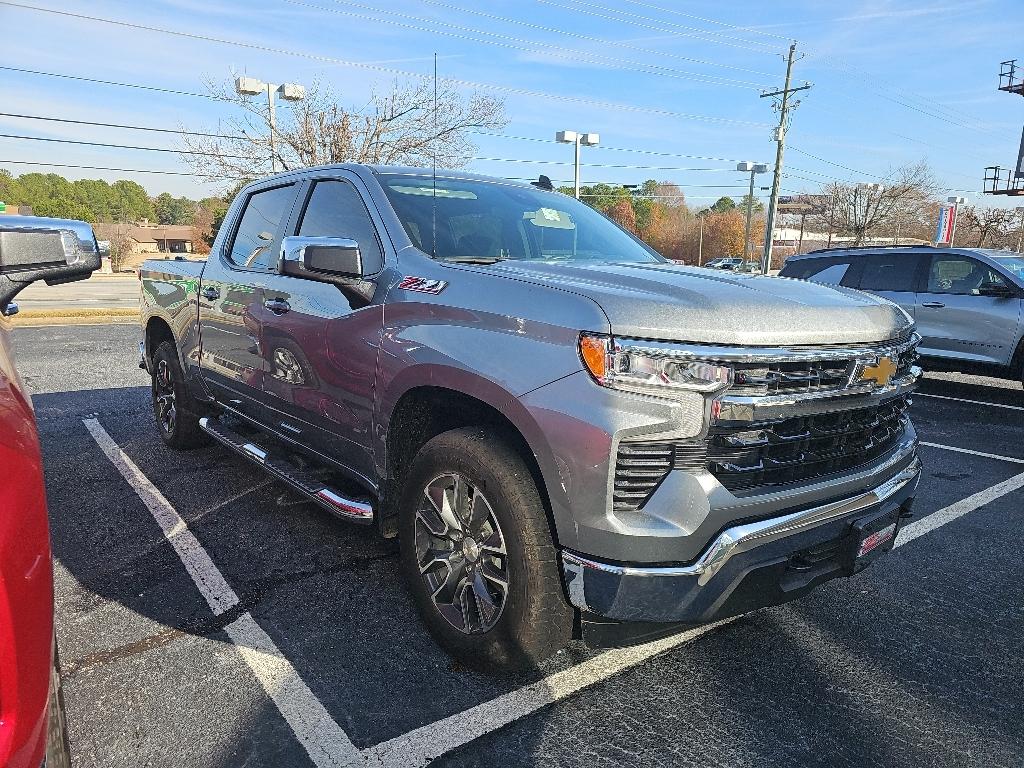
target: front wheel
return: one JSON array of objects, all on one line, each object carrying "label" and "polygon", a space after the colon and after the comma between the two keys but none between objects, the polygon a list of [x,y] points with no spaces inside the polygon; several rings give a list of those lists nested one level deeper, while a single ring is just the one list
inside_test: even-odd
[{"label": "front wheel", "polygon": [[537,485],[522,459],[494,429],[460,428],[436,436],[419,451],[409,471],[399,509],[402,566],[419,611],[433,637],[454,656],[479,669],[505,671],[533,666],[565,646],[571,638],[573,612],[563,595],[556,551]]}]

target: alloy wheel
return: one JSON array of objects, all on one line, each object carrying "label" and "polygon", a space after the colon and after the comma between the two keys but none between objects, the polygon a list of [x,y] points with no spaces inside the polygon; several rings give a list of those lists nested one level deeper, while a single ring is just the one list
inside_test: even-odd
[{"label": "alloy wheel", "polygon": [[176,421],[176,407],[171,368],[166,360],[158,360],[154,381],[155,390],[154,397],[158,422],[165,433],[169,435],[173,434]]},{"label": "alloy wheel", "polygon": [[438,611],[452,627],[466,634],[482,634],[494,628],[507,602],[509,585],[508,560],[504,538],[491,504],[480,490],[457,472],[439,476],[426,485],[415,521],[415,548],[418,568]]}]

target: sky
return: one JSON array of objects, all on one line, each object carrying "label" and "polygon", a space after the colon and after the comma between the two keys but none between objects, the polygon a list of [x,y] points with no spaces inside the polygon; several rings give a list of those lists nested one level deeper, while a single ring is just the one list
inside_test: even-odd
[{"label": "sky", "polygon": [[[1024,98],[997,91],[1000,61],[1024,56],[1024,0],[795,1],[710,3],[687,0],[258,0],[98,0],[59,3],[49,0],[0,1],[0,82],[4,98],[0,112],[0,166],[14,173],[55,172],[70,178],[134,179],[150,191],[199,198],[227,186],[187,175],[190,169],[175,152],[114,148],[10,138],[23,136],[180,150],[176,134],[36,120],[17,115],[200,131],[217,129],[231,107],[203,97],[209,81],[245,74],[267,81],[328,86],[343,104],[359,107],[373,90],[388,90],[394,81],[431,74],[436,52],[440,77],[452,79],[466,95],[475,90],[504,98],[508,126],[498,135],[473,136],[478,149],[469,169],[501,177],[572,179],[572,147],[553,142],[557,130],[597,132],[601,145],[582,148],[582,183],[634,184],[649,178],[679,183],[691,205],[706,206],[722,195],[743,196],[749,176],[735,170],[737,161],[775,162],[771,132],[779,117],[761,91],[781,88],[789,43],[798,43],[793,85],[813,84],[799,94],[787,140],[782,194],[813,192],[829,181],[884,183],[896,167],[924,160],[932,167],[942,189],[984,206],[1008,201],[981,195],[984,166],[1014,166],[1024,120]],[[771,178],[759,175],[756,194],[766,198]],[[112,81],[146,88],[99,84],[54,75]],[[67,167],[74,165],[126,169],[105,171]]]}]

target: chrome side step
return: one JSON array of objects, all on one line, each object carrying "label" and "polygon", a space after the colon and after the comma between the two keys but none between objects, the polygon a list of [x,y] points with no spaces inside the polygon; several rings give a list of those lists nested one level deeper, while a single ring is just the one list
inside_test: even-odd
[{"label": "chrome side step", "polygon": [[222,444],[259,465],[274,477],[285,482],[297,491],[339,517],[360,524],[371,524],[374,519],[373,506],[367,501],[350,499],[327,485],[312,473],[298,468],[285,459],[273,456],[270,452],[227,427],[216,418],[203,416],[199,422],[201,428]]}]

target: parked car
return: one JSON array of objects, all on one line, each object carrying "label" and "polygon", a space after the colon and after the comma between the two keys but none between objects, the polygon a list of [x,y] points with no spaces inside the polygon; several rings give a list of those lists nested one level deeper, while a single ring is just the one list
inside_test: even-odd
[{"label": "parked car", "polygon": [[51,555],[42,461],[31,401],[15,366],[8,318],[19,311],[13,299],[24,286],[41,279],[52,285],[84,278],[100,266],[100,252],[90,226],[83,222],[20,216],[0,216],[0,466],[3,480],[0,484],[0,765],[9,768],[39,768],[45,762],[47,768],[66,768],[71,765],[53,623],[53,589]]},{"label": "parked car", "polygon": [[1024,365],[1024,255],[1015,252],[978,249],[893,246],[889,247],[830,249],[790,258],[779,274],[829,285],[839,285],[869,291],[899,304],[913,318],[922,337],[919,353],[934,367],[1022,380]]},{"label": "parked car", "polygon": [[735,257],[720,257],[707,262],[704,266],[708,268],[726,270],[732,271],[739,270],[745,261],[741,258]]},{"label": "parked car", "polygon": [[148,261],[142,266],[142,361],[150,373],[158,434],[169,447],[188,448],[210,435],[336,515],[400,539],[402,569],[426,626],[447,650],[481,667],[500,669],[534,664],[565,645],[576,628],[591,646],[631,642],[799,597],[825,580],[854,573],[891,547],[920,480],[916,433],[905,412],[917,375],[914,324],[897,306],[862,293],[751,275],[725,277],[671,263],[591,208],[569,197],[534,186],[466,173],[432,175],[431,170],[340,165],[288,172],[246,186],[231,205],[206,263]]}]

